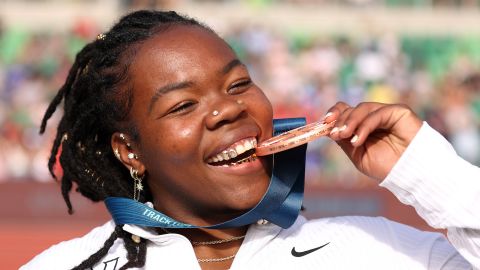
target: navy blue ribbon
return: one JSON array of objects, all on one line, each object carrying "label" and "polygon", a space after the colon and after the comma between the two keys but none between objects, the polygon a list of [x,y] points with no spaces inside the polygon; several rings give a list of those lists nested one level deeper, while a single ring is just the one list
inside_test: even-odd
[{"label": "navy blue ribbon", "polygon": [[[180,222],[171,218],[164,214],[144,204],[131,199],[120,197],[109,197],[105,199],[105,203],[116,224],[131,224],[149,227],[178,228],[210,228],[214,229],[238,227],[251,224],[261,219],[265,219],[283,228],[288,228],[293,224],[298,216],[303,200],[304,191],[305,159],[307,144],[281,152],[273,154],[273,167],[271,180],[268,189],[258,204],[250,210],[240,216],[225,222],[209,226],[197,226]],[[276,119],[273,121],[274,135],[302,126],[306,123],[304,118],[289,118],[287,119]]]}]

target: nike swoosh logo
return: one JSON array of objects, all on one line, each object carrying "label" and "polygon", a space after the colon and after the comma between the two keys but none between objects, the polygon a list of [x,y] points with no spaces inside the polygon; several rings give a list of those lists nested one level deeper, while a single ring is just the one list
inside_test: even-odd
[{"label": "nike swoosh logo", "polygon": [[295,250],[295,247],[292,248],[291,253],[294,257],[302,257],[318,250],[328,245],[330,242],[327,243],[321,246],[311,249],[299,252]]}]

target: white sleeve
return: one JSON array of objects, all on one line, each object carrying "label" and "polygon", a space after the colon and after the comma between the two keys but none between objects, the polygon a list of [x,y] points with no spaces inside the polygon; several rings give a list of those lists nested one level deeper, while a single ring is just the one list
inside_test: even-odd
[{"label": "white sleeve", "polygon": [[417,212],[430,226],[448,230],[448,238],[452,244],[464,258],[471,263],[474,269],[480,269],[480,168],[472,165],[458,156],[449,142],[425,122],[413,140],[387,177],[380,185],[390,190],[402,203],[413,206]]}]

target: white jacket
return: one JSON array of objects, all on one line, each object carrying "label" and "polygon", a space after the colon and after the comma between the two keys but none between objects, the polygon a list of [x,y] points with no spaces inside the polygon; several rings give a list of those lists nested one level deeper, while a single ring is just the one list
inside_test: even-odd
[{"label": "white jacket", "polygon": [[[301,215],[289,229],[283,229],[273,224],[251,225],[243,242],[232,264],[231,269],[421,269],[480,269],[480,168],[473,166],[457,156],[450,144],[440,135],[425,123],[410,145],[381,185],[394,193],[402,203],[412,205],[423,218],[433,227],[447,229],[450,242],[441,234],[421,231],[383,218],[363,217],[344,217],[326,218],[308,221]],[[190,242],[183,236],[176,234],[157,235],[149,230],[135,226],[125,225],[123,229],[148,240],[146,263],[142,269],[200,269]],[[111,221],[82,237],[61,243],[46,250],[20,269],[70,269],[77,265],[101,248],[114,229],[114,223]],[[126,255],[122,240],[118,238],[108,253],[93,269],[112,270],[118,269],[127,262]]]}]

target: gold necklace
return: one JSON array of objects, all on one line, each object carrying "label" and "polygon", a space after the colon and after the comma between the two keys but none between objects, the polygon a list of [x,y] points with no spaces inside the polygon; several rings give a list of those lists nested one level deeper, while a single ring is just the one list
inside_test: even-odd
[{"label": "gold necklace", "polygon": [[[207,241],[190,241],[193,246],[204,245],[213,245],[226,243],[240,240],[245,238],[246,235],[243,235],[239,236],[235,236],[230,238],[224,239],[215,240]],[[159,228],[162,230],[167,233],[173,233],[164,228]]]},{"label": "gold necklace", "polygon": [[[220,244],[227,243],[240,240],[245,238],[246,234],[241,236],[237,236],[226,239],[213,240],[209,241],[191,241],[192,246],[207,245],[215,245]],[[236,255],[236,253],[234,254],[229,256],[218,258],[197,258],[197,262],[200,263],[208,263],[221,262],[229,260],[234,259]],[[171,232],[164,228],[160,228],[167,233],[171,233]]]},{"label": "gold necklace", "polygon": [[243,236],[237,236],[226,239],[222,239],[209,241],[191,241],[191,243],[193,246],[204,245],[213,245],[225,243],[241,240],[241,239],[245,238],[245,235],[241,235]]},{"label": "gold necklace", "polygon": [[221,262],[233,259],[236,255],[237,254],[234,254],[226,257],[216,258],[206,258],[200,259],[202,258],[197,258],[197,261],[200,263],[206,263]]},{"label": "gold necklace", "polygon": [[[231,242],[240,240],[246,237],[243,234],[242,236],[238,236],[226,239],[215,240],[209,241],[202,241],[198,242],[192,241],[191,240],[192,246],[205,245],[213,245]],[[234,259],[236,255],[236,253],[234,254],[229,256],[218,258],[197,258],[197,262],[200,263],[208,263],[221,262],[229,260]]]}]

